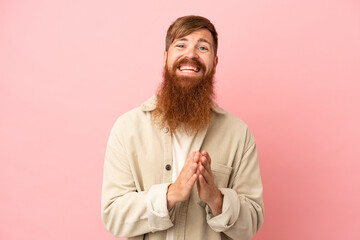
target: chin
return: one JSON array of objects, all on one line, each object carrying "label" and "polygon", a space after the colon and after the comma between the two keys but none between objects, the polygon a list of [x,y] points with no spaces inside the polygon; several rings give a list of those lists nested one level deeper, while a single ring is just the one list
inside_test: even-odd
[{"label": "chin", "polygon": [[194,77],[182,76],[178,76],[176,80],[179,86],[184,87],[194,87],[200,83],[202,78],[201,76],[199,77]]}]

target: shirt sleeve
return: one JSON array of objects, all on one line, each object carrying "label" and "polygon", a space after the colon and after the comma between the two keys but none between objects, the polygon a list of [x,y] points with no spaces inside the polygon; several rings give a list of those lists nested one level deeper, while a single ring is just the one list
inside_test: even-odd
[{"label": "shirt sleeve", "polygon": [[217,232],[223,232],[227,230],[234,225],[239,215],[240,205],[240,203],[237,194],[233,189],[227,188],[219,188],[219,189],[223,195],[223,198],[222,213],[216,216],[214,216],[212,212],[210,207],[207,205],[205,206],[207,222],[212,229]]},{"label": "shirt sleeve", "polygon": [[154,185],[147,191],[139,191],[132,173],[131,168],[126,151],[123,146],[121,132],[118,127],[118,121],[112,129],[107,145],[104,165],[101,207],[101,214],[104,225],[111,234],[116,237],[131,237],[168,229],[172,225],[167,208],[166,194],[168,184],[160,184]]},{"label": "shirt sleeve", "polygon": [[154,232],[162,230],[167,229],[173,226],[167,206],[167,201],[166,196],[169,183],[153,185],[149,190],[146,202],[147,206],[148,220],[149,226],[151,231]]},{"label": "shirt sleeve", "polygon": [[236,170],[233,183],[227,188],[219,188],[223,195],[223,200],[222,213],[216,216],[213,215],[209,206],[205,206],[207,222],[212,229],[217,232],[222,232],[232,239],[247,240],[252,238],[258,231],[263,223],[264,215],[262,194],[263,190],[257,156],[257,151],[255,141],[253,141],[242,156],[237,157],[240,161],[239,167]]}]

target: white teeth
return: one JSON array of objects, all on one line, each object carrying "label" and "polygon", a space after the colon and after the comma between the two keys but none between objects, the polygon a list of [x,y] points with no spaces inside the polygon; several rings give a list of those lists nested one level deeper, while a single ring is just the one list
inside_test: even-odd
[{"label": "white teeth", "polygon": [[198,72],[199,70],[200,69],[195,67],[189,66],[182,66],[180,67],[180,71],[192,72],[190,71]]}]

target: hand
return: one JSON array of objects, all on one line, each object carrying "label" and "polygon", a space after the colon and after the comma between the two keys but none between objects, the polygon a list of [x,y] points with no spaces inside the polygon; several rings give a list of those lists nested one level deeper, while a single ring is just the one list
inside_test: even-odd
[{"label": "hand", "polygon": [[168,210],[174,207],[177,202],[181,202],[186,201],[189,197],[194,184],[198,178],[197,169],[197,161],[199,161],[199,155],[195,161],[195,154],[200,155],[200,152],[193,152],[187,159],[178,177],[175,182],[169,185],[167,195],[167,204]]},{"label": "hand", "polygon": [[198,162],[198,173],[199,175],[197,183],[198,192],[200,200],[208,204],[211,209],[214,216],[221,214],[222,210],[223,196],[221,192],[215,185],[214,181],[214,177],[211,170],[211,159],[208,153],[204,150],[201,154],[200,160]]}]

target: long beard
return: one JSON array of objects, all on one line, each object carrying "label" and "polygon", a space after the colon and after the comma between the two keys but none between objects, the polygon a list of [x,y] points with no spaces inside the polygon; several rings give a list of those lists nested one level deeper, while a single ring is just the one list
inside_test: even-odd
[{"label": "long beard", "polygon": [[[176,75],[176,66],[170,71],[167,66],[164,67],[163,76],[163,81],[160,86],[157,93],[157,107],[154,112],[154,116],[157,123],[160,123],[161,126],[168,126],[172,132],[176,129],[181,128],[189,135],[194,134],[203,128],[207,127],[210,123],[215,96],[214,91],[214,74],[215,72],[214,67],[211,72],[204,76],[196,78],[194,77],[180,77]],[[202,66],[204,71],[205,73],[205,66]]]}]

